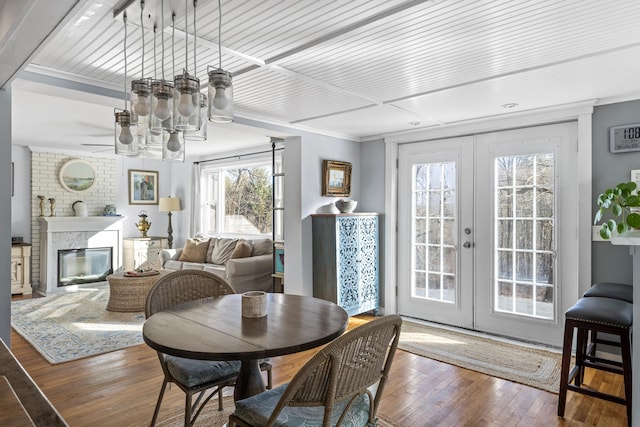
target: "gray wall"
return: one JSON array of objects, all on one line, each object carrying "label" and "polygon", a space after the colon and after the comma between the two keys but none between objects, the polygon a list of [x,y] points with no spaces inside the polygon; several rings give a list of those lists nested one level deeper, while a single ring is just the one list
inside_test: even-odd
[{"label": "gray wall", "polygon": [[[634,169],[640,169],[640,151],[614,154],[609,152],[609,128],[613,126],[640,123],[640,101],[625,102],[595,107],[592,121],[593,131],[593,198],[592,213],[594,215],[597,207],[595,203],[596,197],[606,189],[612,187],[621,182],[626,182],[630,180],[630,171]],[[592,242],[592,282],[608,281],[632,283],[632,259],[627,246],[615,246],[607,242]]]}]

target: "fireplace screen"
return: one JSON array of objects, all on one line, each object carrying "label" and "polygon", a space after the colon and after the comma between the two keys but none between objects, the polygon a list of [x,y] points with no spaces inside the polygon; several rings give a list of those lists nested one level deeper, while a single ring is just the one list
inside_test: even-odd
[{"label": "fireplace screen", "polygon": [[100,248],[92,248],[72,249],[58,250],[58,287],[70,285],[105,281],[107,276],[113,272],[112,255],[113,250],[110,246]]}]

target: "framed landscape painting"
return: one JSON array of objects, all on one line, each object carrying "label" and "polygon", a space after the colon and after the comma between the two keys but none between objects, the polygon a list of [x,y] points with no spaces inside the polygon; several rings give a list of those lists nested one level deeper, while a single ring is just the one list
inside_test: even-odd
[{"label": "framed landscape painting", "polygon": [[323,160],[323,167],[322,196],[350,196],[350,183],[352,164],[348,162],[325,160]]},{"label": "framed landscape painting", "polygon": [[129,205],[157,205],[159,201],[158,194],[158,171],[130,170],[129,171]]}]

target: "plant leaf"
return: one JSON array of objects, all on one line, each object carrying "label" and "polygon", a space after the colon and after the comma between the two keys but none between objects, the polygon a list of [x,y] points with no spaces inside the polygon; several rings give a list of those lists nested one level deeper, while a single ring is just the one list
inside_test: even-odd
[{"label": "plant leaf", "polygon": [[621,222],[617,224],[617,230],[618,234],[621,234],[627,231],[628,231],[629,228],[626,222]]},{"label": "plant leaf", "polygon": [[594,219],[594,225],[600,222],[602,218],[604,212],[605,211],[601,208],[597,210]]},{"label": "plant leaf", "polygon": [[603,239],[608,240],[611,238],[611,232],[607,226],[606,228],[606,224],[603,224],[603,225],[600,230],[600,235]]},{"label": "plant leaf", "polygon": [[623,212],[623,210],[621,206],[617,203],[613,203],[611,207],[612,211],[612,213],[616,216],[621,216]]},{"label": "plant leaf", "polygon": [[635,229],[640,228],[640,214],[636,213],[631,213],[627,218],[627,223],[630,227],[635,228]]}]

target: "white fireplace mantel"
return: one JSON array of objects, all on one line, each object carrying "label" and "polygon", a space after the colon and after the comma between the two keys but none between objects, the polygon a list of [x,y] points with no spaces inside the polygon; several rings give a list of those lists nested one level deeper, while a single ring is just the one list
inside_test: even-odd
[{"label": "white fireplace mantel", "polygon": [[50,232],[48,233],[59,232],[88,231],[98,231],[112,229],[122,229],[121,221],[126,217],[118,216],[104,216],[74,217],[39,217],[40,227],[40,232]]},{"label": "white fireplace mantel", "polygon": [[117,216],[103,216],[77,217],[39,217],[40,229],[40,291],[48,293],[58,292],[58,267],[57,262],[58,250],[65,249],[76,249],[108,246],[113,248],[113,272],[117,271],[122,264],[122,242],[123,220],[127,217]]}]

